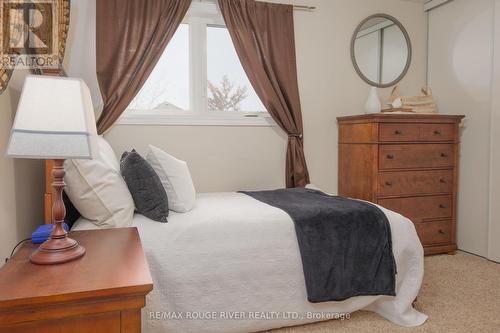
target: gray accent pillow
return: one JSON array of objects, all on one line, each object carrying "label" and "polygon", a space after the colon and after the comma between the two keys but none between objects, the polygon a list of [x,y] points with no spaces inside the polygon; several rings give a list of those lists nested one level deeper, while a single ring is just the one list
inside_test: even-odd
[{"label": "gray accent pillow", "polygon": [[134,150],[130,152],[123,152],[120,162],[120,170],[132,196],[137,212],[155,221],[166,223],[169,214],[168,201],[167,195],[159,177],[154,170],[151,165]]}]

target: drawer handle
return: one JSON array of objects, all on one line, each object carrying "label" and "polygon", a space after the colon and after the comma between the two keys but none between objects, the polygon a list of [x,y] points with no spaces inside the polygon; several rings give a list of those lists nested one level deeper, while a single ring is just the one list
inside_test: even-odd
[{"label": "drawer handle", "polygon": [[387,157],[387,159],[394,159],[394,155],[393,154],[389,154],[385,157]]},{"label": "drawer handle", "polygon": [[441,153],[441,157],[446,158],[448,157],[448,154],[444,153]]},{"label": "drawer handle", "polygon": [[448,234],[441,229],[438,230],[439,234],[443,235],[447,235]]},{"label": "drawer handle", "polygon": [[439,208],[444,209],[447,207],[443,204],[441,204],[440,203]]},{"label": "drawer handle", "polygon": [[401,130],[395,130],[394,133],[395,135],[399,135],[403,134]]},{"label": "drawer handle", "polygon": [[445,184],[446,182],[446,180],[441,178],[440,180],[440,184],[441,183]]},{"label": "drawer handle", "polygon": [[441,131],[437,130],[435,130],[434,133],[436,135],[441,135]]},{"label": "drawer handle", "polygon": [[387,181],[384,183],[388,186],[392,186],[394,184],[392,182],[388,181]]}]

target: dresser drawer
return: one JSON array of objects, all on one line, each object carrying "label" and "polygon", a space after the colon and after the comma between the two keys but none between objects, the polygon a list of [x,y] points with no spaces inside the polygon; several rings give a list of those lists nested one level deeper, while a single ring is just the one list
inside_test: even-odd
[{"label": "dresser drawer", "polygon": [[399,213],[410,219],[415,223],[433,219],[437,219],[452,218],[452,195],[444,195],[442,196],[412,197],[408,198],[399,198],[379,199],[378,204],[386,208]]},{"label": "dresser drawer", "polygon": [[419,124],[419,141],[456,141],[455,133],[456,135],[456,124]]},{"label": "dresser drawer", "polygon": [[455,160],[455,148],[453,144],[404,144],[402,145],[380,145],[379,150],[379,165],[380,169],[393,169],[416,168],[447,167],[451,167],[454,166]]},{"label": "dresser drawer", "polygon": [[379,128],[379,140],[383,142],[394,142],[431,141],[455,141],[455,124],[419,124],[397,123],[382,123]]},{"label": "dresser drawer", "polygon": [[405,171],[383,172],[379,173],[379,196],[417,195],[447,193],[452,193],[453,189],[453,171],[449,170],[445,171]]},{"label": "dresser drawer", "polygon": [[419,137],[419,130],[418,125],[412,124],[404,124],[393,123],[389,124],[380,124],[379,131],[379,140],[386,142],[409,141],[418,141]]},{"label": "dresser drawer", "polygon": [[451,221],[437,221],[439,222],[421,223],[416,223],[415,226],[418,235],[423,245],[441,244],[450,243],[452,240],[452,226]]}]

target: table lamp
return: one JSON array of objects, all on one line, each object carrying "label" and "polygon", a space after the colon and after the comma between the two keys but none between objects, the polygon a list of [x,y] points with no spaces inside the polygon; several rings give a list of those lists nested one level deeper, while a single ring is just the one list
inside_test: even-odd
[{"label": "table lamp", "polygon": [[97,134],[93,107],[89,89],[82,79],[74,78],[68,78],[49,76],[39,76],[31,75],[26,77],[11,133],[6,156],[16,158],[47,159],[55,159],[55,165],[52,171],[53,181],[53,198],[52,217],[55,224],[49,239],[39,246],[30,256],[30,262],[37,264],[57,264],[67,262],[82,257],[85,253],[85,249],[74,240],[68,237],[63,225],[66,212],[62,196],[65,185],[64,180],[64,159],[93,159],[98,153]]}]

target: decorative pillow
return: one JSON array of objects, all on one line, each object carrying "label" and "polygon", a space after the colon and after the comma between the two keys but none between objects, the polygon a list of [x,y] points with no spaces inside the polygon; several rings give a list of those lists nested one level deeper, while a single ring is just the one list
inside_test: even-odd
[{"label": "decorative pillow", "polygon": [[196,198],[196,193],[194,185],[186,162],[179,160],[163,151],[155,146],[149,145],[149,150],[146,158],[158,175],[168,196],[169,206],[171,210],[181,213],[189,211],[194,207]]},{"label": "decorative pillow", "polygon": [[92,160],[65,160],[65,167],[66,173],[65,178],[66,186],[65,191],[70,200],[83,217],[91,221],[96,225],[100,227],[126,227],[131,226],[134,210],[134,204],[130,193],[120,173],[119,167],[119,163],[112,149],[105,139],[99,136],[99,154],[97,158]]},{"label": "decorative pillow", "polygon": [[131,152],[124,152],[121,158],[120,167],[122,175],[129,189],[134,201],[137,211],[141,214],[155,221],[162,222],[167,222],[168,212],[169,214],[167,194],[163,187],[159,177],[149,163],[144,159],[134,150]]}]

